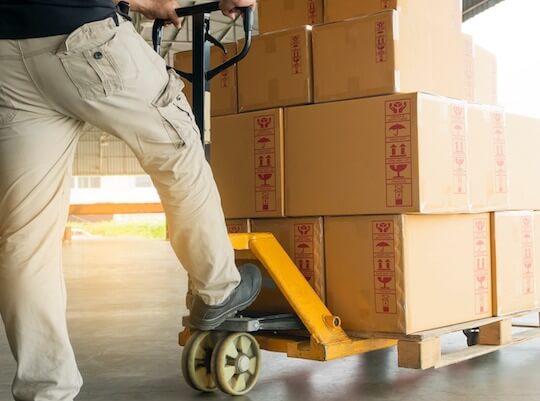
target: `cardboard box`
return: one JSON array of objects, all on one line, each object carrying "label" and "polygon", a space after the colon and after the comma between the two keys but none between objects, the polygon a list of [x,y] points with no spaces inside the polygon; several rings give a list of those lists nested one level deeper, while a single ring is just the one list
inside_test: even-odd
[{"label": "cardboard box", "polygon": [[437,34],[441,27],[434,27],[438,18],[434,17],[432,22],[403,23],[404,14],[392,10],[331,24],[316,26],[313,31],[314,89],[316,103],[403,92],[424,91],[465,100],[467,93],[467,84],[464,77],[465,66],[464,53],[453,49],[460,49],[460,38],[458,34]]},{"label": "cardboard box", "polygon": [[469,104],[467,113],[469,154],[470,178],[471,212],[480,212],[506,210],[509,206],[509,173],[505,113],[501,107],[475,104]]},{"label": "cardboard box", "polygon": [[284,217],[283,160],[283,109],[273,109],[257,112],[218,117],[212,118],[212,142],[211,163],[214,174],[221,196],[225,217],[229,219],[267,217]]},{"label": "cardboard box", "polygon": [[287,216],[321,216],[367,214],[391,214],[411,212],[432,213],[453,213],[468,212],[469,204],[466,120],[465,102],[419,93],[412,93],[306,106],[286,109],[285,157],[286,209]]},{"label": "cardboard box", "polygon": [[533,309],[540,305],[540,275],[538,271],[537,255],[540,236],[540,213],[534,212],[521,211],[519,212],[500,212],[491,214],[492,246],[493,304],[495,316],[502,316],[508,314],[517,313]]},{"label": "cardboard box", "polygon": [[286,219],[256,219],[252,221],[253,232],[268,232],[273,234],[322,300],[325,301],[326,297],[324,257],[323,221],[319,216],[314,218]]},{"label": "cardboard box", "polygon": [[461,34],[460,39],[462,56],[458,55],[458,59],[462,57],[464,64],[464,79],[466,83],[466,95],[465,99],[470,102],[474,102],[483,103],[477,99],[476,90],[476,81],[474,47],[474,41],[472,36],[465,34]]},{"label": "cardboard box", "polygon": [[404,13],[407,18],[412,22],[426,22],[430,23],[434,20],[437,20],[437,24],[448,34],[461,31],[462,11],[462,0],[413,0],[325,0],[324,7],[325,22],[327,23],[340,21],[354,17],[363,16],[376,13],[387,10],[397,10]]},{"label": "cardboard box", "polygon": [[305,26],[298,28],[261,35],[254,38],[252,47],[248,56],[238,65],[239,83],[239,103],[240,111],[260,110],[269,108],[313,103],[313,94],[311,36],[311,26]]},{"label": "cardboard box", "polygon": [[540,181],[540,157],[538,157],[538,149],[540,149],[540,119],[508,113],[506,115],[506,124],[508,144],[508,161],[510,168],[509,178],[510,198],[510,210],[540,210],[540,187],[538,184]]},{"label": "cardboard box", "polygon": [[[236,65],[225,70],[211,81],[211,114],[214,116],[233,114],[238,113],[237,82],[237,74]],[[227,50],[227,54],[224,54],[221,49],[214,47],[211,48],[211,66],[214,68],[222,64],[230,58],[236,55],[237,50],[236,43],[228,43],[224,45]],[[185,72],[192,72],[192,51],[175,53],[175,68]],[[192,85],[189,81],[182,79],[185,84],[184,92],[190,104],[192,104]]]},{"label": "cardboard box", "polygon": [[356,0],[324,0],[324,19],[325,23],[338,22],[355,17],[364,16],[387,10],[397,10],[399,1],[397,0],[364,0],[360,1]]},{"label": "cardboard box", "polygon": [[251,231],[251,221],[248,219],[227,219],[226,222],[227,230],[229,234],[248,233],[252,232]]},{"label": "cardboard box", "polygon": [[267,33],[301,26],[318,24],[323,22],[323,0],[258,0],[259,30],[260,33]]},{"label": "cardboard box", "polygon": [[496,56],[487,50],[475,44],[474,51],[474,56],[475,64],[474,68],[475,78],[475,94],[477,102],[494,105],[498,104],[497,60]]},{"label": "cardboard box", "polygon": [[341,317],[344,329],[355,334],[383,332],[408,334],[488,317],[492,315],[489,222],[489,214],[432,216],[418,215],[369,216],[325,218],[325,246],[327,269],[327,297],[329,309],[336,315]]}]

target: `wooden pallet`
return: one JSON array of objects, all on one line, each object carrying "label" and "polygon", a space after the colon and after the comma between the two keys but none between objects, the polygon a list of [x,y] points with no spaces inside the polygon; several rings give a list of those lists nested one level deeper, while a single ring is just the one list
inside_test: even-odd
[{"label": "wooden pallet", "polygon": [[[540,309],[502,317],[488,318],[408,335],[391,335],[379,333],[371,336],[398,339],[398,366],[403,368],[420,369],[438,368],[454,364],[488,354],[510,346],[519,344],[540,337],[540,324],[520,324],[513,321],[518,318],[540,312]],[[458,351],[443,353],[441,345],[441,337],[445,335],[475,328],[479,328],[478,344]],[[514,328],[521,328],[525,331],[515,332]],[[464,343],[467,339],[463,335]]]}]

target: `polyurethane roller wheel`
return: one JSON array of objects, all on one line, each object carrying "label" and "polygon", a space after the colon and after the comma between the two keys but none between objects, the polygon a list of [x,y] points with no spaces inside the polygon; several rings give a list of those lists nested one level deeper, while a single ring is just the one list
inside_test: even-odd
[{"label": "polyurethane roller wheel", "polygon": [[196,332],[191,335],[184,348],[182,355],[182,369],[183,375],[187,383],[195,390],[203,392],[212,392],[216,390],[217,386],[213,376],[211,367],[212,355],[216,345],[220,338],[215,333],[209,332]]},{"label": "polyurethane roller wheel", "polygon": [[230,395],[244,395],[251,391],[257,382],[260,373],[261,365],[261,355],[259,346],[256,340],[252,335],[245,333],[234,333],[225,337],[217,344],[212,357],[212,368],[217,386],[224,392]]}]

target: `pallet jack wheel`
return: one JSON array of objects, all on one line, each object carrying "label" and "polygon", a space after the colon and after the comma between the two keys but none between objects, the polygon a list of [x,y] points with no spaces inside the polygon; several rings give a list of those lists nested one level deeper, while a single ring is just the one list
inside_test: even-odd
[{"label": "pallet jack wheel", "polygon": [[245,333],[233,333],[222,339],[218,344],[212,357],[212,366],[217,386],[225,393],[235,396],[244,395],[251,391],[257,382],[261,368],[261,354],[259,346],[256,340],[252,335]]},{"label": "pallet jack wheel", "polygon": [[187,342],[182,353],[182,369],[183,375],[189,386],[198,391],[205,392],[212,392],[216,390],[217,386],[213,376],[211,367],[212,355],[219,340],[218,336],[211,332],[194,332]]}]

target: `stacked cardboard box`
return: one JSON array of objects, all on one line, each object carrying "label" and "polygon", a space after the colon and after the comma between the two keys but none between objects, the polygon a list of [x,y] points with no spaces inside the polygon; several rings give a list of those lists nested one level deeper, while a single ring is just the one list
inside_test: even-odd
[{"label": "stacked cardboard box", "polygon": [[259,0],[258,4],[259,16],[259,32],[263,34],[291,28],[322,23],[324,19],[323,10],[323,0]]},{"label": "stacked cardboard box", "polygon": [[540,275],[537,270],[538,268],[537,255],[539,255],[540,216],[539,212],[498,212],[491,215],[493,272],[493,305],[495,313],[499,316],[531,310],[540,306]]},{"label": "stacked cardboard box", "polygon": [[[233,66],[225,70],[214,79],[211,84],[211,112],[213,116],[233,114],[238,112],[237,66]],[[211,67],[215,68],[237,54],[237,43],[229,43],[224,45],[226,53],[216,47],[211,47],[210,57]],[[181,52],[176,53],[174,64],[175,68],[188,73],[192,72],[193,67],[192,62],[192,51]],[[190,104],[192,103],[192,84],[188,81],[183,79],[185,86],[184,92]]]},{"label": "stacked cardboard box", "polygon": [[327,266],[327,280],[328,304],[332,312],[340,316],[346,329],[357,334],[373,332],[411,333],[491,316],[491,287],[489,225],[489,214],[464,215],[392,215],[341,217],[326,218],[325,223]]},{"label": "stacked cardboard box", "polygon": [[[238,66],[239,114],[214,117],[212,163],[227,219],[241,219],[234,227],[273,233],[323,301],[342,319],[344,328],[353,333],[386,332],[406,334],[474,320],[488,316],[512,313],[540,306],[539,274],[535,274],[534,252],[540,244],[539,226],[540,190],[531,184],[539,180],[540,160],[534,152],[540,147],[540,121],[507,114],[496,102],[496,58],[461,32],[461,0],[324,0],[310,0],[261,0],[259,10],[262,35],[254,40],[251,55]],[[262,295],[254,308],[259,311],[285,312],[291,309],[267,275]]]},{"label": "stacked cardboard box", "polygon": [[[249,111],[282,106],[289,106],[313,102],[311,30],[310,25],[296,28],[263,35],[254,38],[251,50],[245,60],[239,64],[239,105],[240,111]],[[243,47],[243,42],[239,45]]]}]

